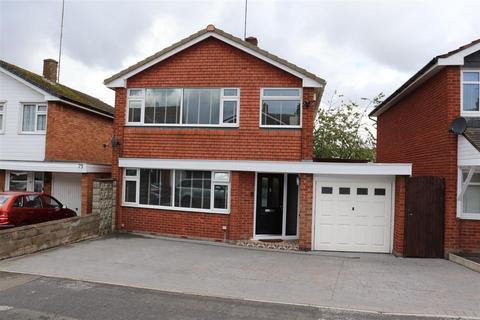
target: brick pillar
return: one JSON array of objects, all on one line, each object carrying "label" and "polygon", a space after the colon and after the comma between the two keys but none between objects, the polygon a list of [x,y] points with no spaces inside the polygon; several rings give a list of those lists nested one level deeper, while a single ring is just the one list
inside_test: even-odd
[{"label": "brick pillar", "polygon": [[406,203],[405,199],[406,191],[406,181],[407,177],[403,176],[397,176],[395,182],[395,188],[394,219],[393,254],[397,256],[405,256],[405,234],[404,236],[405,228],[405,219]]},{"label": "brick pillar", "polygon": [[92,211],[93,188],[93,182],[95,175],[96,174],[88,173],[84,173],[83,175],[82,173],[81,184],[82,191],[81,200],[81,216],[89,215]]},{"label": "brick pillar", "polygon": [[239,172],[233,171],[231,174],[231,202],[230,204],[231,208],[229,217],[228,236],[228,240],[247,240],[253,237],[254,199],[255,177],[255,172]]},{"label": "brick pillar", "polygon": [[312,205],[313,199],[313,174],[300,174],[300,186],[299,190],[300,194],[299,211],[299,246],[300,250],[312,250],[312,221],[313,209]]}]

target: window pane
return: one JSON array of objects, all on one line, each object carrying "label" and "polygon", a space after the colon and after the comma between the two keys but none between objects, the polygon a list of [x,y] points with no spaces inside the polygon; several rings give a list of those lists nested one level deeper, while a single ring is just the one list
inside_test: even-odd
[{"label": "window pane", "polygon": [[223,123],[236,123],[237,121],[237,101],[224,101],[223,104]]},{"label": "window pane", "polygon": [[26,197],[25,195],[26,201],[26,205],[25,203],[24,207],[29,208],[42,208],[42,204],[40,196],[36,195],[27,195]]},{"label": "window pane", "polygon": [[463,87],[463,110],[466,111],[479,111],[479,109],[480,85],[476,84],[464,84]]},{"label": "window pane", "polygon": [[43,192],[44,186],[44,173],[42,172],[35,172],[34,175],[34,191],[37,192]]},{"label": "window pane", "polygon": [[480,73],[478,72],[463,72],[463,80],[466,81],[480,81]]},{"label": "window pane", "polygon": [[0,131],[4,130],[3,129],[3,114],[0,114]]},{"label": "window pane", "polygon": [[263,100],[262,107],[262,125],[300,125],[300,102],[297,100],[283,100]]},{"label": "window pane", "polygon": [[9,185],[9,190],[12,191],[27,191],[28,176],[28,172],[11,171],[9,176],[10,180]]},{"label": "window pane", "polygon": [[167,99],[165,109],[166,107],[165,114],[165,123],[180,123],[180,108],[182,96],[182,90],[180,89],[167,89]]},{"label": "window pane", "polygon": [[480,215],[480,186],[478,185],[469,185],[464,195],[463,202],[463,209],[464,213],[479,213]]},{"label": "window pane", "polygon": [[374,195],[379,196],[385,196],[386,194],[386,190],[383,188],[375,188],[374,191]]},{"label": "window pane", "polygon": [[180,109],[182,93],[182,89],[146,89],[145,116],[145,123],[156,123],[160,124],[171,123],[179,123],[180,115]]},{"label": "window pane", "polygon": [[219,124],[220,91],[220,89],[184,89],[184,95],[183,118],[183,123],[188,124]]},{"label": "window pane", "polygon": [[266,96],[289,96],[298,97],[300,94],[300,90],[298,89],[264,89],[263,91],[263,95]]},{"label": "window pane", "polygon": [[23,118],[22,129],[23,131],[32,132],[35,130],[35,122],[36,106],[34,105],[24,105],[23,112]]},{"label": "window pane", "polygon": [[214,175],[214,180],[217,181],[224,181],[228,182],[229,180],[229,173],[227,172],[215,172]]},{"label": "window pane", "polygon": [[339,190],[339,194],[342,195],[349,195],[350,193],[350,188],[346,187],[340,187]]},{"label": "window pane", "polygon": [[37,118],[37,130],[40,131],[45,131],[46,127],[46,115],[42,114],[44,115],[38,115]]},{"label": "window pane", "polygon": [[171,174],[171,170],[149,169],[140,169],[140,196],[139,203],[142,204],[154,205],[171,206],[171,180],[170,178]]},{"label": "window pane", "polygon": [[357,195],[368,195],[368,188],[357,188]]},{"label": "window pane", "polygon": [[45,105],[41,105],[39,106],[38,107],[38,112],[46,112],[47,110],[47,106]]},{"label": "window pane", "polygon": [[142,95],[142,89],[130,89],[129,92],[129,96],[134,97],[141,97]]},{"label": "window pane", "polygon": [[181,207],[210,209],[211,172],[207,171],[193,171],[177,170],[175,174],[175,206]]},{"label": "window pane", "polygon": [[269,182],[267,177],[262,177],[261,184],[261,190],[262,188],[261,195],[261,207],[267,207],[268,203],[268,182]]},{"label": "window pane", "polygon": [[137,170],[135,169],[126,169],[126,176],[136,176],[137,172]]},{"label": "window pane", "polygon": [[219,209],[227,209],[228,195],[228,186],[224,185],[215,185],[214,190],[214,208]]},{"label": "window pane", "polygon": [[333,188],[331,187],[322,187],[321,189],[321,193],[324,194],[332,194],[333,192]]},{"label": "window pane", "polygon": [[236,89],[224,89],[224,96],[238,96],[238,90]]},{"label": "window pane", "polygon": [[140,122],[140,119],[142,102],[138,100],[130,100],[129,103],[129,107],[128,122]]},{"label": "window pane", "polygon": [[48,208],[60,208],[60,204],[54,199],[52,197],[44,195],[43,198],[45,203]]},{"label": "window pane", "polygon": [[125,202],[136,202],[136,181],[126,181],[125,184]]}]

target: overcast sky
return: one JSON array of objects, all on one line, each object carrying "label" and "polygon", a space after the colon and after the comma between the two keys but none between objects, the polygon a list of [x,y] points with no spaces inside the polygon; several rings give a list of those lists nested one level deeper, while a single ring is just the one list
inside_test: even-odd
[{"label": "overcast sky", "polygon": [[[249,0],[247,34],[259,38],[259,46],[306,69],[327,80],[326,101],[335,89],[352,99],[374,96],[380,92],[391,93],[434,56],[449,51],[480,37],[480,1],[389,1],[259,1]],[[113,91],[103,86],[103,80],[126,67],[205,27],[210,23],[227,32],[243,38],[244,0],[202,1],[138,1],[128,0],[94,1],[66,0],[61,78],[62,83],[113,104]],[[42,1],[0,0],[0,58],[41,74],[43,58],[58,58],[61,0]]]}]

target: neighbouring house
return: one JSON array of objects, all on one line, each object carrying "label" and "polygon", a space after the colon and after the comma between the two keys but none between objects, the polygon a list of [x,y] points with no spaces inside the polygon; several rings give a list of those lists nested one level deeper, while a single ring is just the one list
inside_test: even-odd
[{"label": "neighbouring house", "polygon": [[393,227],[394,213],[403,210],[404,179],[412,172],[410,164],[318,163],[312,161],[312,142],[314,117],[323,93],[325,81],[317,76],[258,47],[257,39],[252,37],[243,40],[209,25],[209,26],[105,80],[105,85],[115,91],[115,122],[114,126],[112,175],[118,182],[117,228],[124,230],[220,240],[298,240],[301,249],[381,252],[392,252],[395,231]]},{"label": "neighbouring house", "polygon": [[113,131],[113,108],[100,100],[65,86],[57,82],[57,62],[51,59],[46,59],[43,66],[43,76],[34,73],[9,63],[0,60],[0,191],[43,191],[54,196],[67,207],[82,215],[91,212],[91,205],[93,182],[94,177],[110,176],[111,166],[111,147],[110,143]]},{"label": "neighbouring house", "polygon": [[445,253],[462,251],[480,252],[480,74],[480,39],[448,53],[435,57],[372,112],[371,116],[377,117],[378,129],[377,160],[383,162],[406,162],[413,163],[413,176],[434,176],[444,179],[445,192],[442,215],[439,219],[443,219],[443,244]]}]

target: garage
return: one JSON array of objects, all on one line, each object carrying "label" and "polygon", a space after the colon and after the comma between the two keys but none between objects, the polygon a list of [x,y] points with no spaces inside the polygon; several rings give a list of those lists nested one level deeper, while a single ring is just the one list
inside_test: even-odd
[{"label": "garage", "polygon": [[80,216],[81,210],[81,199],[82,191],[81,174],[77,173],[53,173],[52,182],[52,195],[62,203],[66,207],[74,211]]},{"label": "garage", "polygon": [[314,180],[314,219],[313,246],[315,250],[368,252],[391,253],[393,212],[392,207],[392,187],[394,177],[360,177],[356,178],[348,177],[338,177],[315,175]]}]

